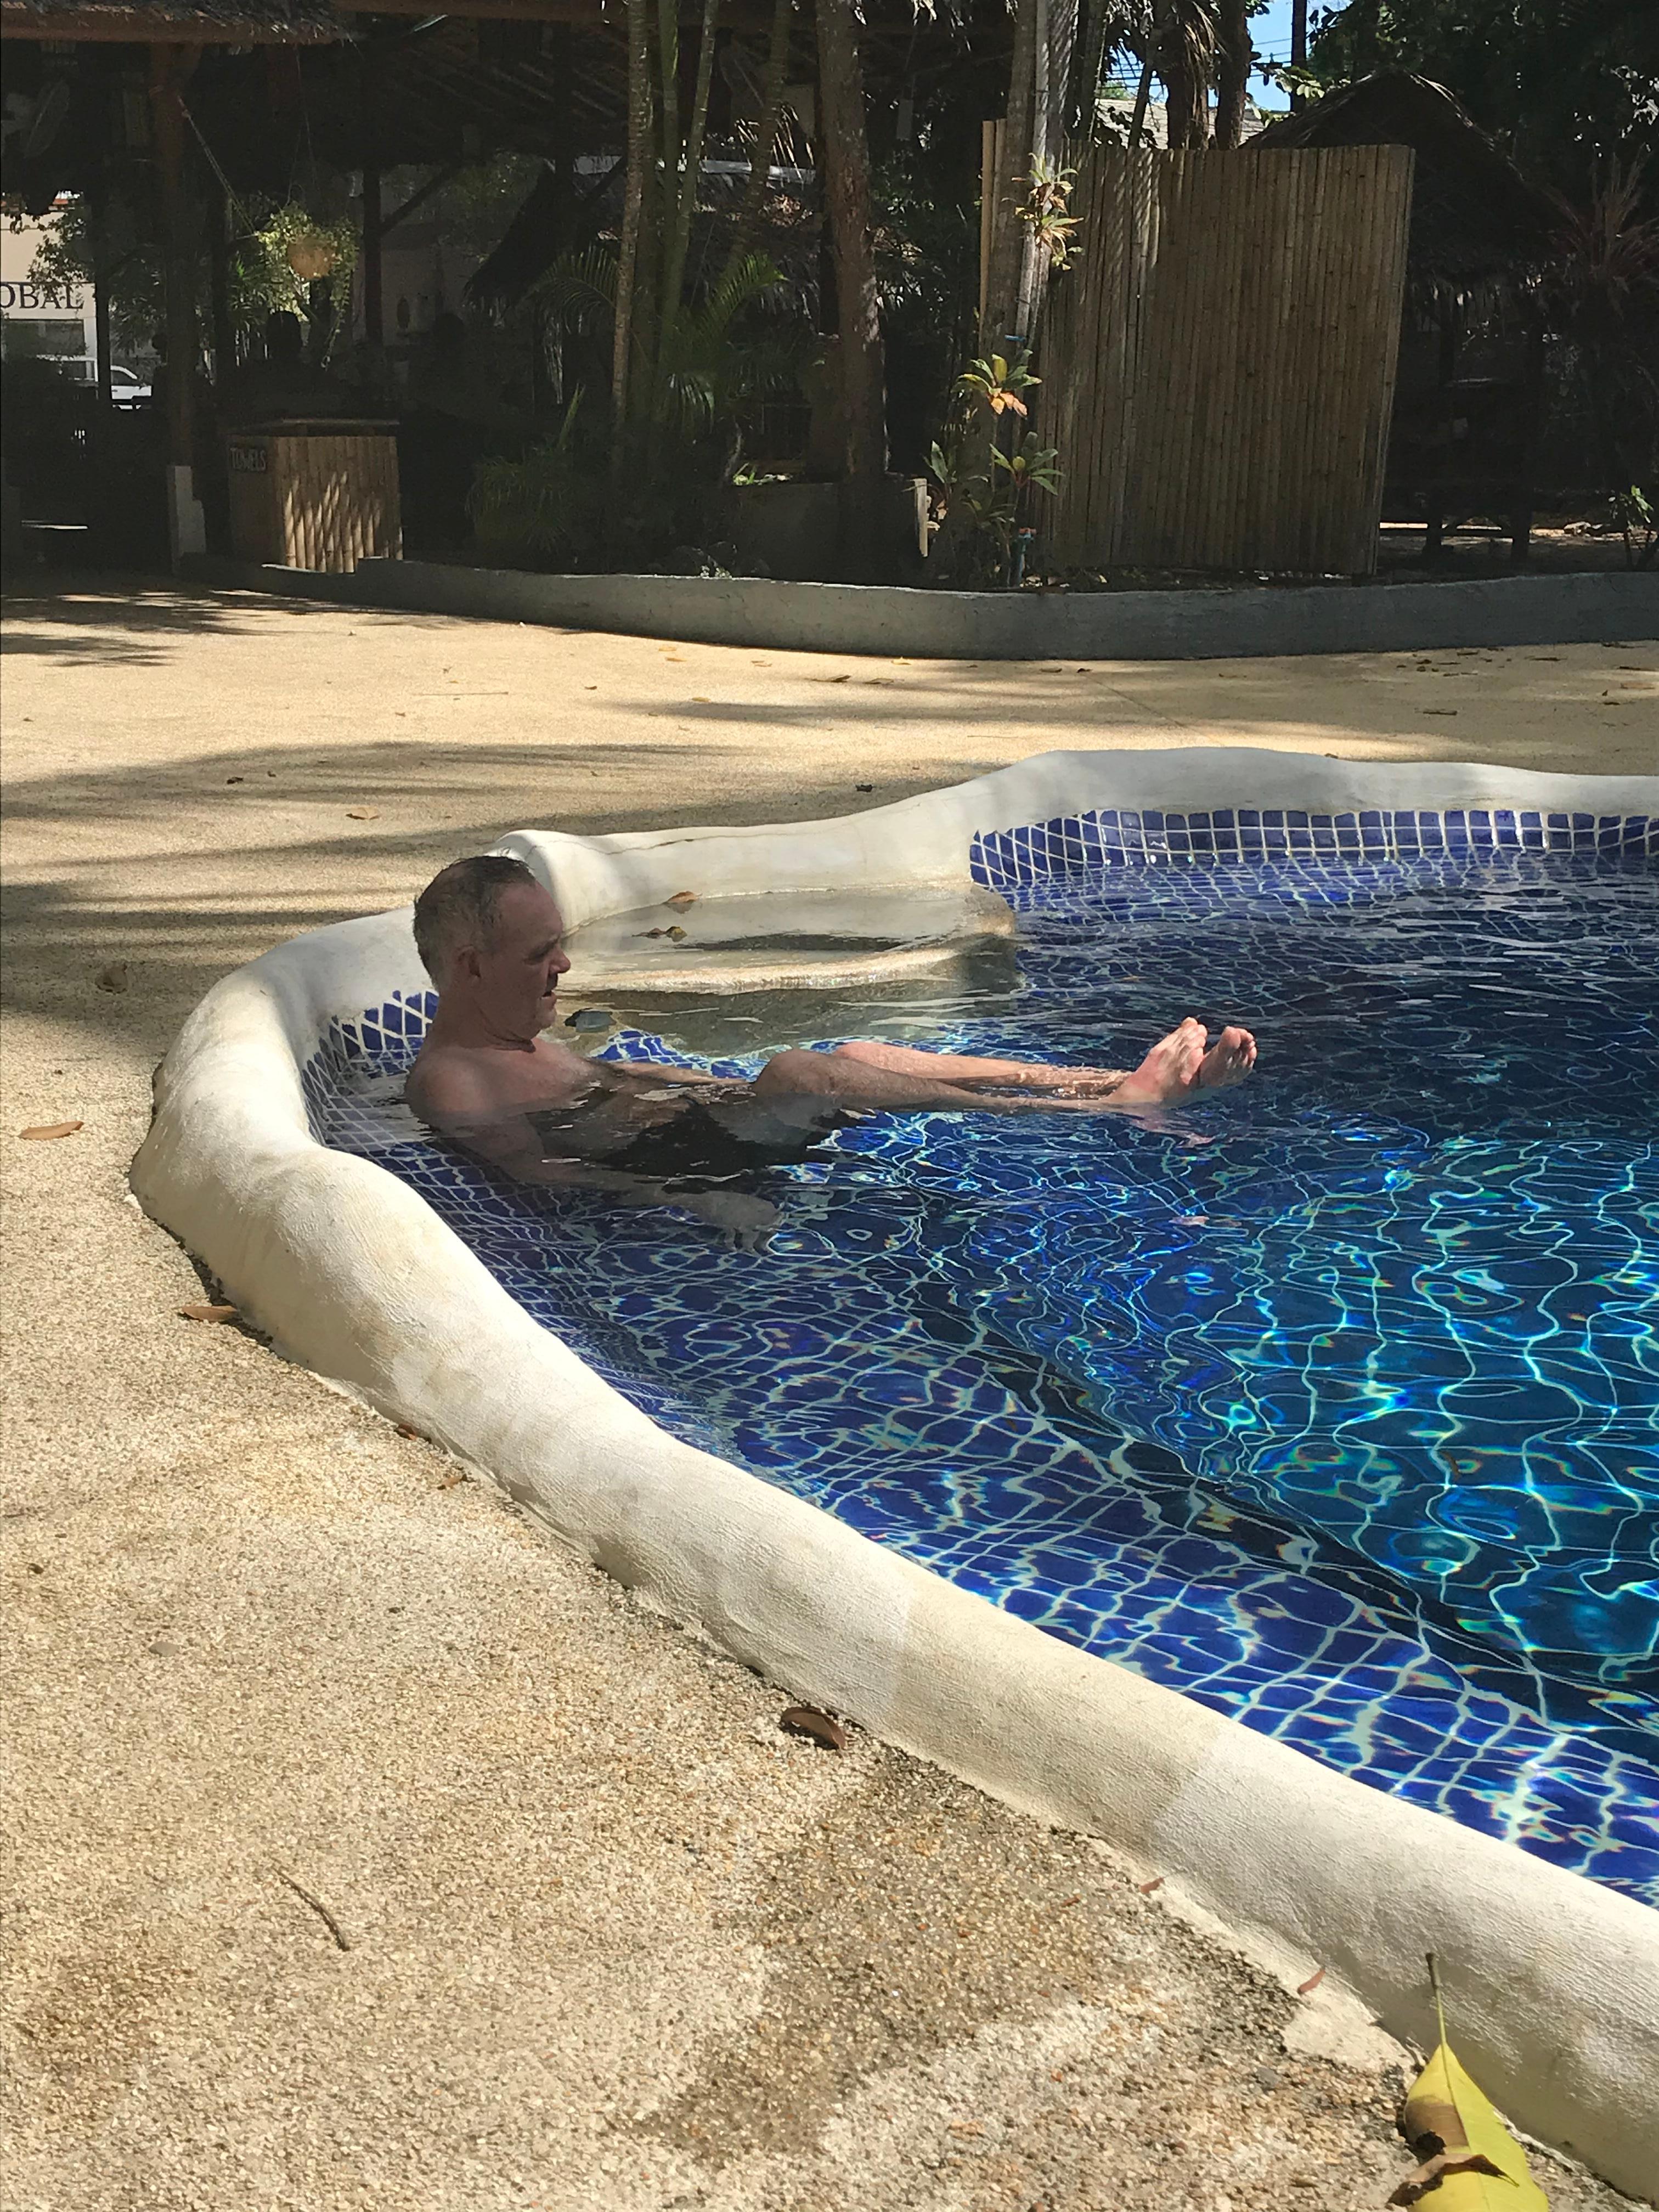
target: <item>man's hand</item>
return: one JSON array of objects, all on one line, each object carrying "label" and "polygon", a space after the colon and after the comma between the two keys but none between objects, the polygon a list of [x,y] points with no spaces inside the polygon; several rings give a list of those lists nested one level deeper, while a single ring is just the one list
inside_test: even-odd
[{"label": "man's hand", "polygon": [[665,1201],[693,1213],[713,1226],[734,1234],[743,1249],[763,1250],[765,1236],[782,1222],[780,1210],[767,1201],[744,1193],[723,1191],[675,1192],[670,1190],[664,1193]]}]

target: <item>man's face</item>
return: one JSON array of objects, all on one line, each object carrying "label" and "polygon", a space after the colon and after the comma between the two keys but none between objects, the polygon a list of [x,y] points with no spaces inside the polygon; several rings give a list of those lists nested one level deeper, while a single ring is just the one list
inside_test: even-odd
[{"label": "man's face", "polygon": [[458,957],[458,969],[489,1027],[501,1035],[532,1039],[553,1021],[558,980],[572,964],[562,950],[563,921],[555,901],[539,884],[513,884],[503,894],[498,906],[496,926],[490,942],[482,948],[465,948]]}]

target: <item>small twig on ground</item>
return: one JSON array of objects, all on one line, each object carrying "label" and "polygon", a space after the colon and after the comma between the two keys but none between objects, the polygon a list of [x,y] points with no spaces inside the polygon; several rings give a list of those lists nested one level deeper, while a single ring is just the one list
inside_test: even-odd
[{"label": "small twig on ground", "polygon": [[274,1869],[281,1880],[321,1918],[341,1952],[349,1952],[352,1945],[335,1917],[325,1905],[283,1868],[277,1866]]}]

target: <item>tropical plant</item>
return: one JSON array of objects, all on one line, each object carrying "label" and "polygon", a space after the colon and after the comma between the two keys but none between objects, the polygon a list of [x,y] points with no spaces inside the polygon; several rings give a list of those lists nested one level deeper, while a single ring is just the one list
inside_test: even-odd
[{"label": "tropical plant", "polygon": [[1067,213],[1069,197],[1077,175],[1074,168],[1058,168],[1041,157],[1034,158],[1030,175],[1030,191],[1020,216],[1038,249],[1047,255],[1051,270],[1065,269],[1076,246],[1079,219]]},{"label": "tropical plant", "polygon": [[1006,473],[1009,480],[1007,489],[1018,506],[1022,493],[1035,489],[1052,494],[1058,490],[1061,475],[1056,465],[1057,448],[1042,447],[1036,433],[1028,433],[1019,447],[1011,454],[996,447],[992,448],[993,470]]},{"label": "tropical plant", "polygon": [[1595,442],[1601,483],[1610,489],[1631,566],[1646,568],[1656,559],[1651,495],[1659,487],[1659,216],[1644,212],[1644,161],[1626,166],[1616,161],[1598,166],[1587,196],[1553,195],[1559,214],[1542,288],[1551,323],[1565,337],[1569,380],[1577,386]]},{"label": "tropical plant", "polygon": [[1024,393],[1042,381],[1028,370],[1029,349],[1021,345],[1011,355],[996,354],[974,360],[955,381],[954,392],[970,404],[982,404],[995,416],[1008,413],[1024,416],[1030,412]]},{"label": "tropical plant", "polygon": [[468,503],[480,548],[504,558],[571,568],[592,565],[594,540],[603,512],[597,502],[603,478],[591,465],[584,466],[584,453],[577,434],[583,411],[583,394],[578,390],[568,405],[556,432],[521,458],[485,457],[477,467]]},{"label": "tropical plant", "polygon": [[[580,392],[568,408],[556,434],[522,457],[487,460],[479,466],[470,503],[479,542],[506,559],[580,569],[620,561],[649,568],[675,551],[705,544],[722,497],[738,472],[744,416],[753,404],[793,385],[813,338],[771,262],[757,254],[731,270],[647,335],[636,320],[631,331],[628,382],[639,393],[650,378],[652,408],[619,426],[605,421]],[[560,258],[529,296],[551,318],[582,331],[616,323],[620,272],[617,251],[604,241]]]},{"label": "tropical plant", "polygon": [[1654,486],[1652,497],[1641,485],[1633,484],[1613,495],[1613,507],[1625,542],[1626,567],[1633,570],[1650,568],[1659,556],[1659,485]]},{"label": "tropical plant", "polygon": [[[775,265],[757,253],[727,270],[702,295],[685,296],[661,316],[647,337],[636,320],[629,334],[635,356],[629,364],[629,383],[637,392],[649,386],[652,404],[639,410],[648,425],[690,439],[734,432],[739,413],[747,404],[793,387],[813,337]],[[602,241],[559,260],[530,295],[580,329],[616,318],[620,272],[615,250]]]},{"label": "tropical plant", "polygon": [[959,587],[1011,586],[1021,580],[1025,549],[1034,533],[1030,526],[1031,494],[1054,494],[1060,481],[1057,452],[1030,430],[1009,449],[996,441],[999,425],[1028,414],[1024,393],[1040,382],[1029,370],[1024,348],[1010,356],[995,355],[972,362],[955,381],[953,412],[930,453],[929,466],[943,496],[945,525],[936,555],[945,579]]}]

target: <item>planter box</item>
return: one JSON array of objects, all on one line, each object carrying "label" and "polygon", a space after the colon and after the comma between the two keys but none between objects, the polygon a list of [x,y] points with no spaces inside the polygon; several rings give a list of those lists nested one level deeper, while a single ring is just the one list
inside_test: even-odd
[{"label": "planter box", "polygon": [[401,557],[402,543],[397,446],[389,427],[350,421],[297,420],[233,430],[226,439],[230,526],[234,555],[240,559],[320,571],[350,574],[363,559]]},{"label": "planter box", "polygon": [[[774,483],[735,487],[732,495],[732,534],[741,563],[762,568],[767,576],[797,581],[829,581],[840,574],[840,514],[843,485],[836,482],[782,480]],[[883,566],[902,569],[907,565],[918,568],[926,554],[927,492],[924,478],[890,477],[885,480],[881,518]]]}]

